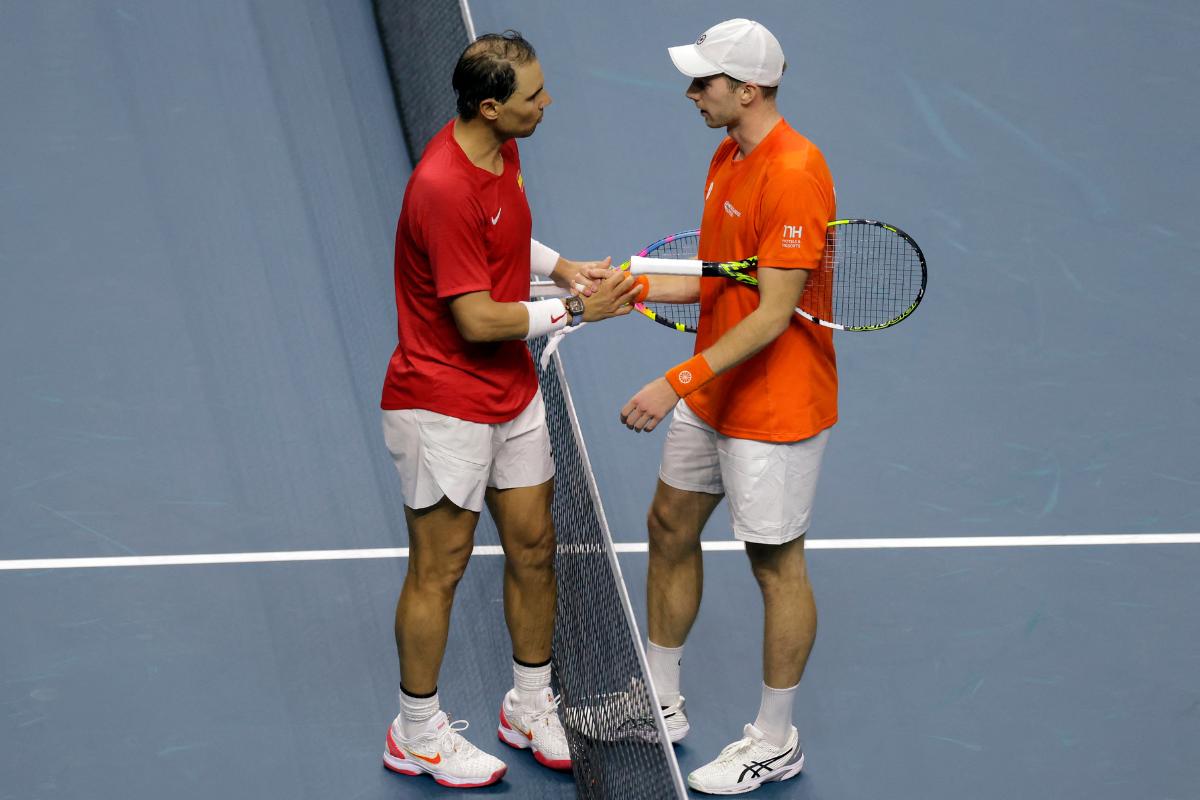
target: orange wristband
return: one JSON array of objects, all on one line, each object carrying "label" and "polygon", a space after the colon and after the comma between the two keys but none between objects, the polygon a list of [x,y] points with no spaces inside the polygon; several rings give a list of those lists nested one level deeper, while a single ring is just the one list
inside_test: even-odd
[{"label": "orange wristband", "polygon": [[639,289],[639,293],[633,298],[633,303],[635,304],[643,302],[649,293],[649,280],[647,276],[643,275],[638,275],[634,281],[635,285]]},{"label": "orange wristband", "polygon": [[666,378],[680,397],[684,397],[698,389],[713,379],[715,375],[702,353],[694,356],[690,359],[672,368],[665,373]]}]

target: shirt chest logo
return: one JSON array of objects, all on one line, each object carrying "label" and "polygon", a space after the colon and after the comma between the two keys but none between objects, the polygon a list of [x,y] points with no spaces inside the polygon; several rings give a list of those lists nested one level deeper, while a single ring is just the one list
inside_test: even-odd
[{"label": "shirt chest logo", "polygon": [[725,213],[731,217],[740,217],[741,213],[738,209],[733,206],[731,202],[726,201],[723,206]]},{"label": "shirt chest logo", "polygon": [[491,218],[491,223],[495,226],[498,222],[502,213],[502,207],[497,212],[495,216]]}]

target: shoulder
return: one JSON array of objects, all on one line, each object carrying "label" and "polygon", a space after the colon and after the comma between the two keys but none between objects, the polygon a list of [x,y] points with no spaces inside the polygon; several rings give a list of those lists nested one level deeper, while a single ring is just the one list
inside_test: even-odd
[{"label": "shoulder", "polygon": [[454,153],[445,148],[431,149],[426,151],[410,179],[409,192],[415,200],[453,206],[472,203],[475,198],[475,185],[471,175],[464,169]]},{"label": "shoulder", "polygon": [[788,127],[777,139],[770,154],[769,165],[765,171],[767,184],[786,184],[793,185],[797,183],[812,184],[822,188],[832,185],[832,178],[823,154],[817,146],[807,138]]},{"label": "shoulder", "polygon": [[776,167],[792,170],[804,170],[818,173],[827,170],[825,158],[818,146],[806,137],[785,124],[785,126],[774,144],[770,159]]}]

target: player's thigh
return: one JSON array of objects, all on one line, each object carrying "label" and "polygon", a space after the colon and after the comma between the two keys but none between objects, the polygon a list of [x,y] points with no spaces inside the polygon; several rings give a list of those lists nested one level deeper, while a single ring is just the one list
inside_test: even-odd
[{"label": "player's thigh", "polygon": [[502,546],[507,557],[520,563],[542,563],[553,557],[554,541],[554,532],[550,509],[553,493],[553,478],[539,485],[504,489],[489,487],[486,495],[488,508],[496,524]]},{"label": "player's thigh", "polygon": [[722,478],[726,490],[734,536],[739,540],[770,545],[780,545],[803,536],[810,527],[817,483],[829,434],[828,429],[808,439],[788,444],[722,437],[718,447]]},{"label": "player's thigh", "polygon": [[698,544],[703,528],[723,496],[716,494],[676,488],[659,479],[648,515],[649,546],[653,552],[668,553],[675,549],[690,550]]},{"label": "player's thigh", "polygon": [[492,463],[487,487],[502,490],[540,486],[553,479],[555,468],[552,455],[544,403],[540,389],[516,418],[508,422],[492,426]]},{"label": "player's thigh", "polygon": [[445,498],[460,508],[480,513],[484,503],[484,494],[494,459],[494,426],[464,420],[424,409],[384,410],[382,419],[385,442],[396,466],[406,506],[419,510],[430,508]]},{"label": "player's thigh", "polygon": [[659,473],[660,483],[676,490],[720,496],[724,491],[717,448],[719,435],[693,412],[684,400],[676,405],[664,440]]},{"label": "player's thigh", "polygon": [[444,497],[435,504],[419,510],[406,505],[404,509],[409,537],[409,549],[408,570],[419,577],[454,583],[462,577],[473,548],[475,531],[480,513],[462,508]]},{"label": "player's thigh", "polygon": [[553,547],[553,529],[550,510],[553,493],[554,466],[543,399],[540,389],[521,413],[511,421],[493,427],[493,464],[489,478],[486,499],[508,558],[543,562]]},{"label": "player's thigh", "polygon": [[666,548],[672,546],[690,546],[699,540],[700,534],[724,492],[717,449],[718,434],[694,413],[684,400],[676,406],[664,442],[657,486],[648,515],[648,526],[652,548]]}]

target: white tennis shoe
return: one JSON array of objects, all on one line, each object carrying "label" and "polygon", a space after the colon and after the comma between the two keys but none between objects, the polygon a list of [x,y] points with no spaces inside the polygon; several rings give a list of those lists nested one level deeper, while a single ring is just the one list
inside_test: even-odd
[{"label": "white tennis shoe", "polygon": [[557,712],[559,698],[547,687],[532,706],[520,704],[516,688],[511,690],[505,696],[500,709],[498,732],[500,740],[517,749],[531,749],[536,760],[543,765],[554,769],[570,770],[572,765],[565,732]]},{"label": "white tennis shoe", "polygon": [[690,732],[690,727],[685,710],[685,698],[681,695],[675,703],[661,707],[669,740],[673,745],[681,740]]},{"label": "white tennis shoe", "polygon": [[508,767],[499,759],[478,749],[460,734],[469,727],[467,721],[459,720],[451,723],[444,712],[439,711],[430,721],[428,733],[409,739],[402,737],[399,716],[389,727],[383,761],[388,769],[401,774],[411,775],[430,774],[439,785],[457,788],[471,788],[489,785],[500,780]]},{"label": "white tennis shoe", "polygon": [[786,744],[781,748],[764,741],[764,734],[752,724],[747,724],[744,729],[745,737],[725,747],[714,760],[694,771],[688,777],[688,785],[696,791],[712,794],[737,794],[752,791],[767,782],[785,780],[800,773],[805,763],[796,728],[792,727]]}]

